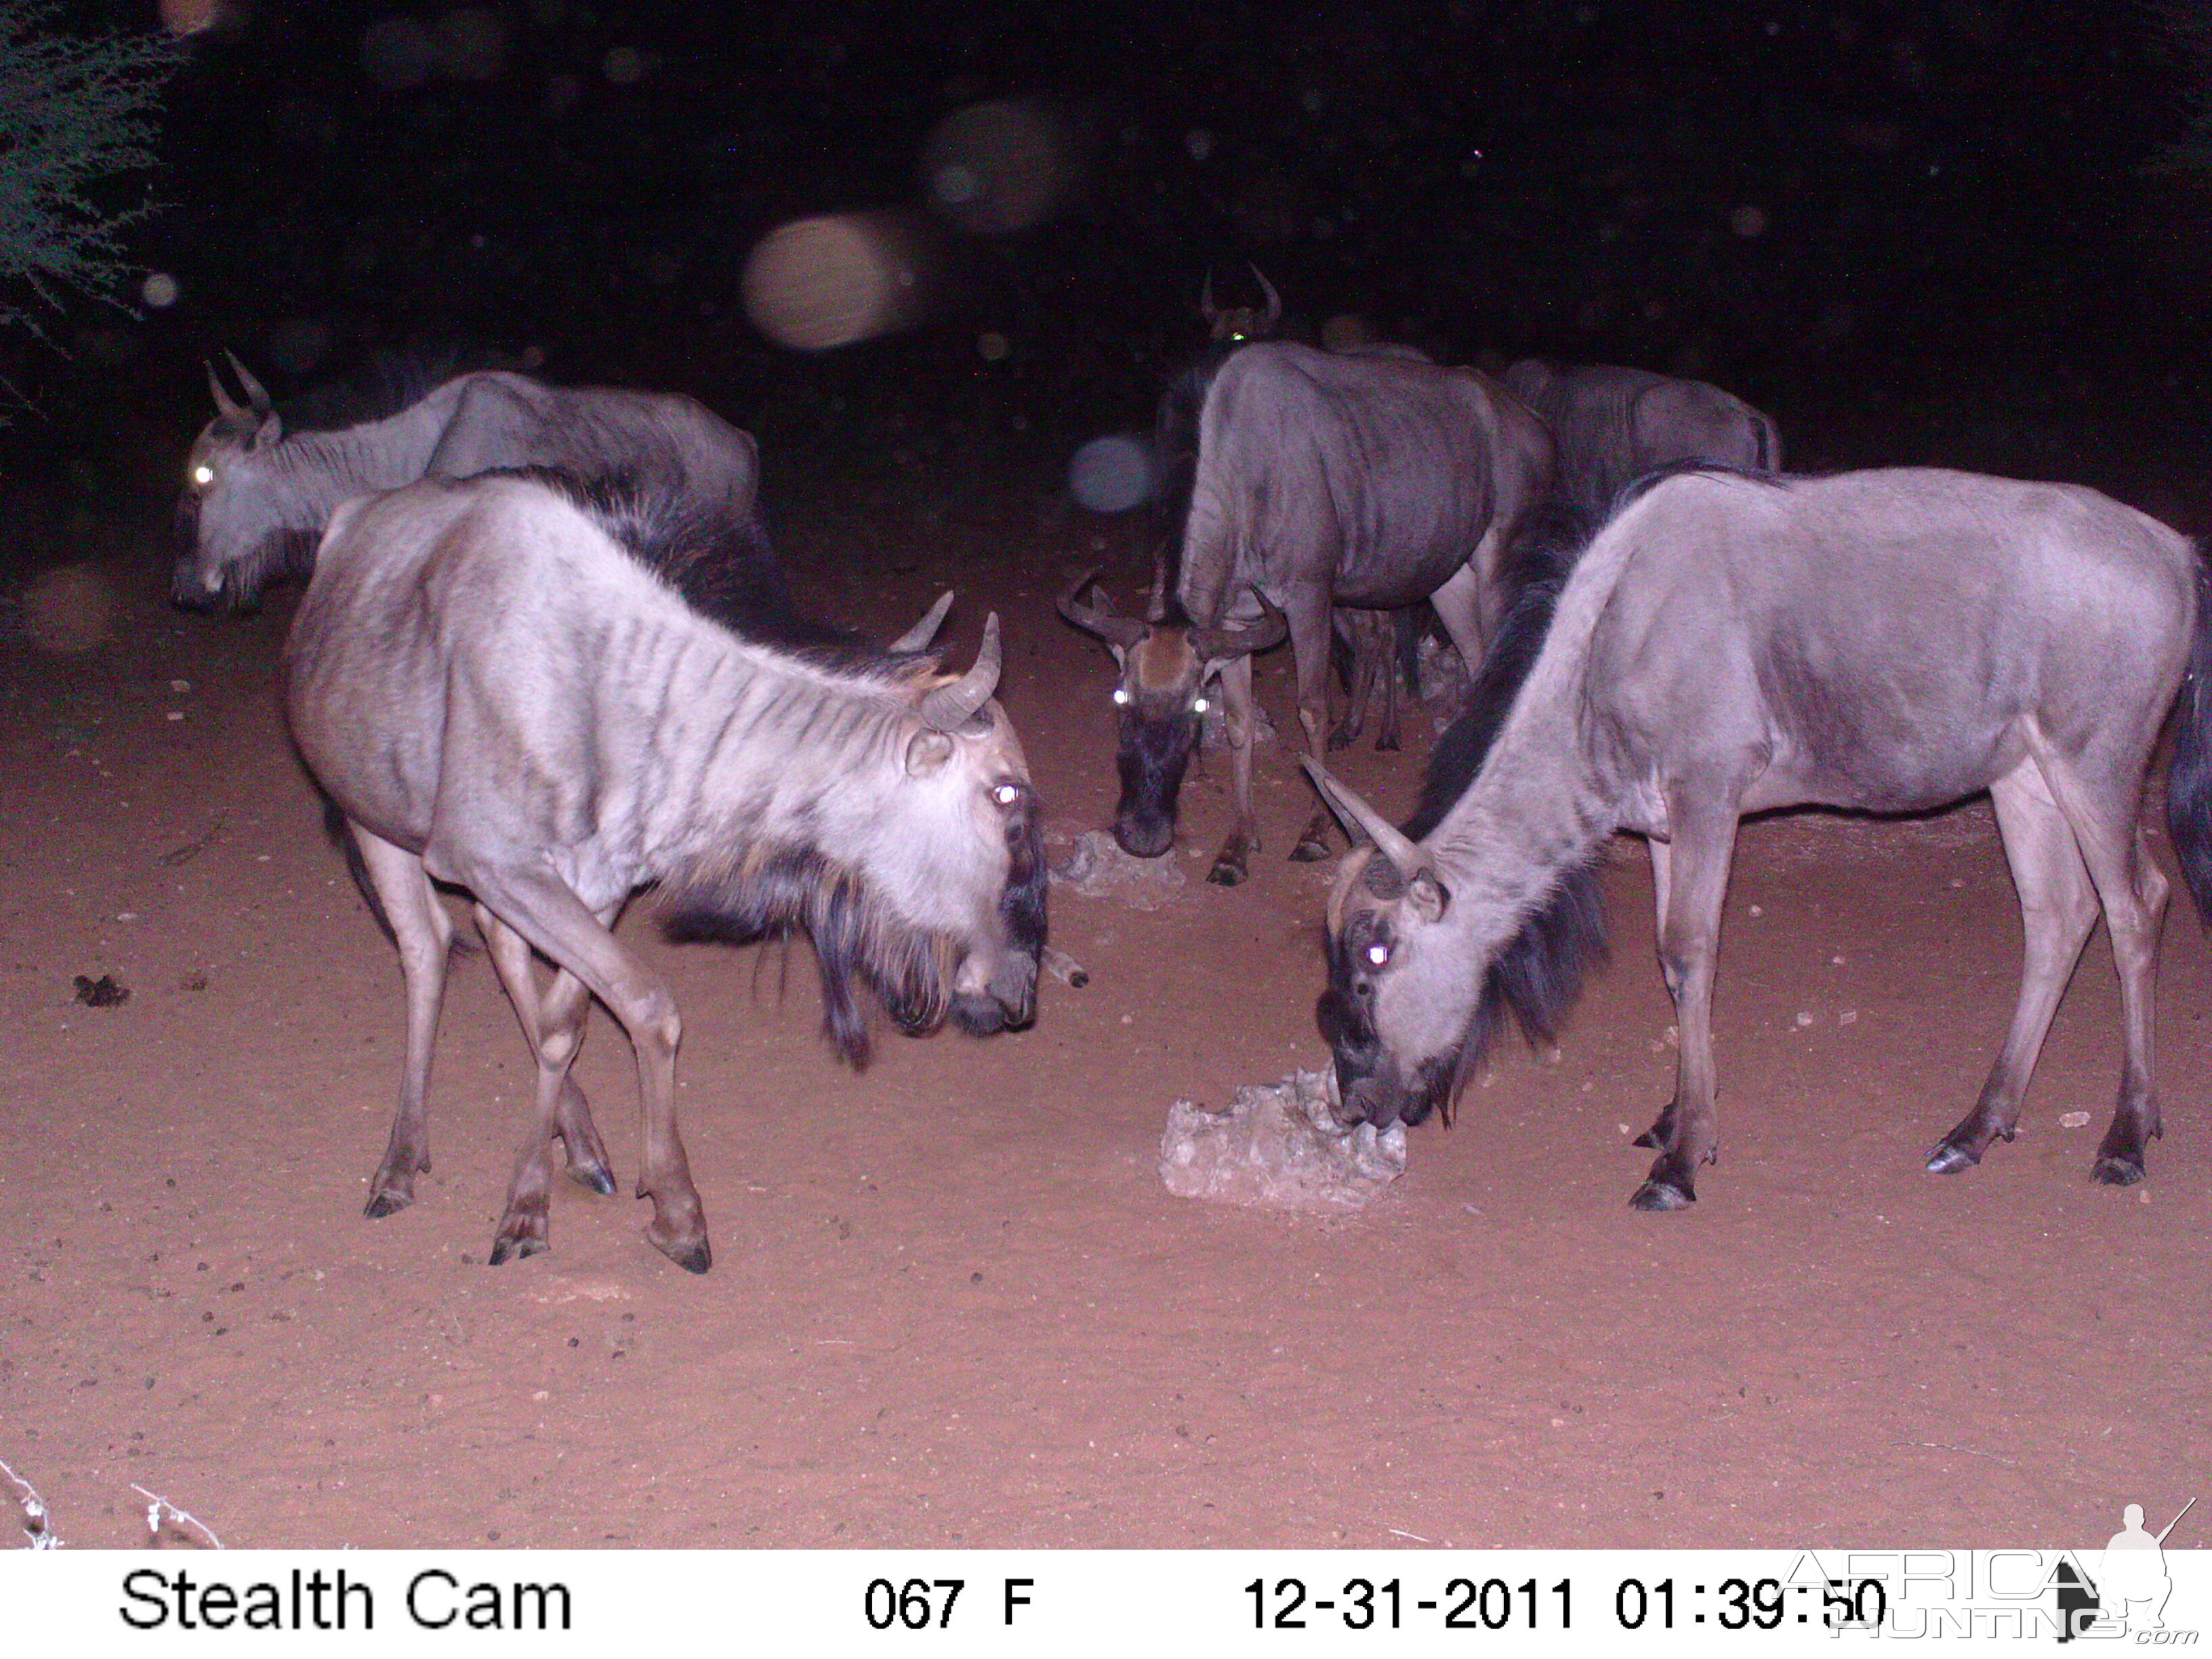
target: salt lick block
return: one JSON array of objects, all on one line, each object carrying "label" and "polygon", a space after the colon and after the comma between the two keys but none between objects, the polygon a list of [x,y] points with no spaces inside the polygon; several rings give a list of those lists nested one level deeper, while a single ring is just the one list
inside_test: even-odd
[{"label": "salt lick block", "polygon": [[1164,1185],[1176,1195],[1248,1206],[1337,1212],[1358,1209],[1387,1189],[1404,1171],[1407,1154],[1404,1127],[1397,1123],[1379,1133],[1370,1122],[1347,1128],[1337,1121],[1333,1073],[1300,1071],[1272,1087],[1240,1087],[1227,1109],[1215,1111],[1183,1100],[1171,1104],[1161,1147],[1160,1170]]}]

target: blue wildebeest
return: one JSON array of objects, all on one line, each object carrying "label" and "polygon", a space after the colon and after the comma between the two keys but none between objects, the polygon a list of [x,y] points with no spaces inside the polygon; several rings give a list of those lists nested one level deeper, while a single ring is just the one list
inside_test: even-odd
[{"label": "blue wildebeest", "polygon": [[1556,444],[1556,488],[1585,512],[1602,514],[1627,483],[1649,472],[1681,462],[1705,461],[1757,472],[1778,471],[1783,465],[1779,436],[1772,419],[1727,392],[1703,381],[1663,376],[1640,369],[1606,365],[1559,368],[1533,357],[1516,362],[1500,376],[1505,386],[1546,420]]},{"label": "blue wildebeest", "polygon": [[[1326,741],[1328,647],[1334,606],[1393,610],[1429,599],[1471,667],[1495,618],[1493,581],[1503,544],[1521,516],[1546,493],[1552,445],[1534,416],[1482,374],[1391,356],[1338,356],[1297,345],[1261,343],[1241,349],[1217,373],[1204,398],[1192,509],[1158,619],[1139,623],[1084,600],[1087,575],[1060,598],[1062,615],[1107,641],[1122,670],[1116,840],[1133,855],[1158,856],[1172,844],[1180,788],[1208,683],[1218,678],[1233,759],[1237,820],[1207,878],[1224,885],[1243,881],[1255,836],[1251,803],[1252,654],[1289,636],[1295,658],[1299,720],[1309,754],[1319,757]],[[1316,814],[1291,855],[1305,860],[1326,856],[1326,817]]]},{"label": "blue wildebeest", "polygon": [[1501,676],[1464,717],[1481,729],[1455,747],[1461,775],[1429,792],[1450,802],[1402,833],[1333,780],[1323,791],[1375,843],[1346,860],[1328,903],[1329,982],[1317,1009],[1347,1111],[1383,1123],[1448,1108],[1480,1060],[1502,1002],[1557,1012],[1574,991],[1574,953],[1537,945],[1534,995],[1500,998],[1496,969],[1529,948],[1523,929],[1619,829],[1649,837],[1656,888],[1660,963],[1678,1012],[1680,1053],[1674,1098],[1641,1142],[1658,1153],[1632,1202],[1652,1211],[1684,1206],[1717,1146],[1710,1006],[1722,911],[1737,823],[1745,813],[1810,805],[1889,814],[1930,810],[1987,789],[2021,899],[2026,943],[2022,982],[2011,1027],[1972,1110],[1942,1139],[1928,1167],[1948,1173],[1978,1164],[1992,1139],[2009,1139],[2049,1022],[2101,906],[2119,971],[2125,1042],[2118,1104],[2091,1172],[2110,1185],[2141,1180],[2147,1142],[2161,1132],[2152,1068],[2153,978],[2168,887],[2136,823],[2159,730],[2187,677],[2168,790],[2170,831],[2200,913],[2212,902],[2212,624],[2204,569],[2191,543],[2154,520],[2085,489],[1911,469],[1790,480],[1700,469],[1633,491],[1534,621],[1523,684]]},{"label": "blue wildebeest", "polygon": [[[637,1191],[654,1202],[649,1241],[694,1272],[710,1263],[706,1224],[677,1128],[673,1089],[679,1021],[670,993],[609,931],[633,890],[651,884],[692,931],[744,938],[804,929],[818,957],[827,1039],[856,1066],[869,1050],[856,985],[870,987],[901,1027],[922,1033],[951,1019],[976,1035],[1029,1024],[1046,923],[1039,815],[1019,742],[993,696],[1001,660],[994,617],[974,667],[956,678],[915,657],[793,649],[749,640],[700,611],[658,573],[696,522],[680,501],[525,471],[418,484],[344,504],[334,516],[286,646],[286,706],[306,766],[349,823],[400,947],[409,1014],[400,1107],[367,1207],[376,1217],[406,1206],[428,1160],[426,1094],[451,928],[432,882],[466,888],[538,1063],[536,1107],[491,1249],[494,1263],[545,1248],[555,1139],[580,1182],[611,1192],[604,1149],[569,1073],[591,995],[614,1012],[637,1050],[644,1133]],[[541,992],[530,960],[534,947],[556,970]]]},{"label": "blue wildebeest", "polygon": [[321,533],[339,502],[356,495],[396,489],[426,477],[457,478],[495,468],[543,465],[592,480],[624,477],[654,492],[679,497],[720,521],[721,534],[694,538],[684,556],[750,618],[799,629],[802,642],[817,642],[790,610],[782,575],[760,529],[757,503],[760,463],[753,439],[683,395],[597,388],[559,388],[507,371],[483,371],[452,377],[392,416],[337,429],[288,433],[265,391],[234,356],[228,361],[248,397],[243,404],[230,398],[211,364],[208,374],[219,412],[191,446],[179,514],[186,539],[174,573],[172,594],[180,605],[251,604],[272,578],[306,574]]},{"label": "blue wildebeest", "polygon": [[[1155,622],[1164,617],[1174,556],[1182,544],[1198,462],[1200,417],[1206,393],[1229,356],[1247,345],[1273,337],[1284,309],[1278,292],[1256,264],[1247,264],[1261,296],[1260,304],[1225,307],[1215,302],[1212,268],[1206,272],[1198,309],[1209,337],[1206,349],[1176,372],[1164,390],[1157,415],[1153,450],[1155,481],[1152,499],[1156,580],[1147,617]],[[1401,658],[1412,662],[1419,607],[1408,608],[1387,623],[1376,613],[1348,607],[1338,610],[1334,626],[1347,658],[1348,714],[1329,741],[1339,747],[1358,737],[1370,701],[1382,703],[1377,748],[1394,750],[1399,747],[1398,695],[1401,677],[1391,671]],[[1370,340],[1338,355],[1431,361],[1415,347]]]}]

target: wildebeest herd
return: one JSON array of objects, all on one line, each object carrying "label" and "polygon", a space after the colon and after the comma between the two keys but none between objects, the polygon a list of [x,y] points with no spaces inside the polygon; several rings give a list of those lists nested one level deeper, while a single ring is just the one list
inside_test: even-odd
[{"label": "wildebeest herd", "polygon": [[[1233,755],[1236,820],[1211,878],[1233,885],[1258,848],[1251,805],[1254,653],[1290,641],[1306,772],[1355,842],[1327,901],[1327,981],[1317,1006],[1347,1122],[1448,1115],[1501,1022],[1553,1031],[1604,944],[1592,864],[1618,830],[1645,838],[1656,879],[1659,956],[1681,1039],[1675,1096],[1639,1142],[1657,1152],[1634,1205],[1680,1208],[1717,1147],[1710,999],[1735,829],[1743,814],[1802,805],[1913,813],[1989,791],[2021,905],[2027,949],[2016,1014],[1977,1104],[1936,1146],[1929,1170],[1960,1171],[2008,1139],[2058,1000],[2100,911],[2119,967],[2124,1030],[2119,1103],[2091,1173],[2110,1185],[2137,1182],[2160,1122],[2153,1067],[2153,978],[2168,889],[2137,824],[2154,747],[2178,697],[2167,824],[2199,912],[2212,901],[2212,611],[2201,556],[2188,538],[2090,489],[1923,469],[1787,476],[1772,421],[1719,388],[1621,368],[1518,363],[1498,380],[1395,349],[1331,352],[1267,339],[1280,303],[1220,320],[1219,346],[1172,388],[1160,420],[1161,546],[1146,617],[1118,614],[1085,575],[1060,597],[1062,615],[1105,641],[1121,667],[1118,840],[1139,858],[1172,846],[1179,786],[1215,687]],[[691,1271],[709,1267],[708,1231],[675,1117],[678,1014],[668,991],[611,931],[630,896],[650,887],[679,932],[737,941],[805,932],[819,963],[827,1040],[855,1065],[868,1053],[862,987],[908,1031],[1019,1030],[1035,1018],[1048,885],[1036,792],[996,690],[1002,660],[995,615],[971,667],[950,672],[929,650],[946,605],[882,648],[797,613],[760,526],[753,440],[684,397],[551,386],[514,373],[459,375],[382,421],[286,434],[260,385],[232,359],[244,403],[210,370],[219,412],[191,451],[174,594],[181,604],[248,603],[277,574],[309,575],[283,655],[292,735],[404,967],[408,1032],[400,1101],[368,1213],[404,1207],[428,1161],[427,1085],[453,929],[433,883],[464,889],[536,1060],[535,1105],[489,1259],[545,1249],[553,1170],[611,1193],[607,1152],[570,1068],[595,996],[635,1047],[644,1129],[636,1191],[653,1202],[648,1239]],[[1348,641],[1361,684],[1395,679],[1430,611],[1471,671],[1464,703],[1431,757],[1416,814],[1396,826],[1327,772],[1331,634]],[[1322,856],[1328,821],[1316,814],[1291,856]]]}]

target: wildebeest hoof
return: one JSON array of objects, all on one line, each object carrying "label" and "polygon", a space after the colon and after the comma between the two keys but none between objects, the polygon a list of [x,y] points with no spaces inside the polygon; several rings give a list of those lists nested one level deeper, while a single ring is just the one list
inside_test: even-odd
[{"label": "wildebeest hoof", "polygon": [[1942,1174],[1957,1174],[1978,1165],[1982,1161],[1979,1152],[1967,1146],[1950,1142],[1940,1143],[1927,1160],[1925,1167],[1929,1172]]},{"label": "wildebeest hoof", "polygon": [[1227,887],[1241,884],[1247,879],[1247,869],[1243,860],[1232,860],[1225,857],[1216,860],[1206,878],[1210,884]]},{"label": "wildebeest hoof", "polygon": [[503,1234],[495,1239],[489,1255],[489,1265],[495,1267],[501,1266],[510,1259],[520,1260],[550,1250],[550,1241],[543,1237],[526,1235],[511,1237]]},{"label": "wildebeest hoof", "polygon": [[1629,1201],[1631,1207],[1643,1212],[1659,1212],[1679,1211],[1694,1203],[1694,1192],[1670,1182],[1648,1178],[1637,1190]]},{"label": "wildebeest hoof", "polygon": [[2100,1156],[2093,1166],[2092,1180],[2098,1184],[2122,1187],[2136,1184],[2146,1178],[2146,1170],[2140,1153],[2106,1153]]},{"label": "wildebeest hoof", "polygon": [[372,1219],[384,1218],[410,1206],[414,1201],[412,1193],[385,1188],[374,1193],[365,1206],[364,1215]]},{"label": "wildebeest hoof", "polygon": [[603,1196],[613,1196],[617,1192],[617,1183],[612,1172],[605,1163],[586,1163],[571,1162],[567,1168],[567,1174],[576,1184]]},{"label": "wildebeest hoof", "polygon": [[653,1237],[652,1231],[647,1229],[648,1242],[686,1271],[696,1274],[705,1274],[713,1265],[709,1241],[703,1237],[692,1240],[662,1240]]}]

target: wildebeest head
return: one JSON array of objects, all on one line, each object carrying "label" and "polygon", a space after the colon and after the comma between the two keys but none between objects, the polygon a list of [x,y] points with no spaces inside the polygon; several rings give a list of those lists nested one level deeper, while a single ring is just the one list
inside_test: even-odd
[{"label": "wildebeest head", "polygon": [[846,1061],[864,1066],[872,1047],[860,991],[871,988],[902,1030],[925,1036],[950,1019],[974,1036],[1027,1027],[1034,1019],[1038,960],[1045,943],[1047,884],[1041,812],[1018,738],[994,693],[1001,660],[996,617],[990,618],[975,665],[957,677],[921,664],[902,678],[910,706],[875,762],[842,769],[830,789],[804,809],[811,832],[800,842],[739,847],[734,866],[708,860],[668,874],[661,892],[676,936],[744,942],[799,930],[810,936],[820,972],[825,1038]]},{"label": "wildebeest head", "polygon": [[897,875],[878,874],[878,882],[902,881],[899,900],[925,915],[940,912],[961,952],[951,978],[951,1018],[975,1036],[1025,1027],[1033,1021],[1039,957],[1046,941],[1048,871],[1043,854],[1042,815],[1019,740],[1005,711],[993,696],[1002,660],[996,614],[988,618],[978,659],[963,676],[945,678],[921,690],[916,708],[918,727],[906,745],[903,763],[909,786],[922,793],[921,835],[889,849]]},{"label": "wildebeest head", "polygon": [[1310,761],[1307,768],[1327,801],[1355,836],[1368,840],[1347,855],[1332,890],[1327,910],[1328,985],[1316,1005],[1317,1024],[1332,1049],[1344,1112],[1349,1121],[1417,1123],[1439,1109],[1448,1116],[1462,1086],[1480,1058],[1497,1024],[1498,1003],[1489,961],[1468,962],[1466,943],[1443,926],[1454,900],[1425,850]]},{"label": "wildebeest head", "polygon": [[225,355],[248,400],[242,404],[231,399],[213,363],[207,372],[218,412],[191,446],[177,515],[179,552],[173,575],[172,596],[177,604],[204,609],[224,601],[251,604],[264,580],[290,562],[297,537],[272,510],[262,459],[283,437],[283,424],[265,389],[233,355]]},{"label": "wildebeest head", "polygon": [[1122,671],[1113,696],[1120,712],[1117,766],[1122,787],[1112,830],[1120,847],[1133,856],[1148,858],[1164,855],[1173,843],[1182,781],[1209,704],[1207,687],[1236,657],[1269,648],[1286,636],[1287,624],[1279,611],[1262,599],[1263,617],[1258,623],[1212,628],[1168,618],[1147,622],[1116,614],[1103,599],[1087,605],[1083,599],[1097,575],[1095,569],[1079,578],[1058,600],[1062,617],[1102,639]]},{"label": "wildebeest head", "polygon": [[1212,273],[1209,267],[1202,286],[1200,312],[1207,326],[1210,338],[1218,344],[1229,345],[1271,337],[1281,319],[1282,307],[1279,295],[1255,264],[1248,265],[1263,296],[1261,305],[1229,307],[1218,306],[1213,298]]}]

